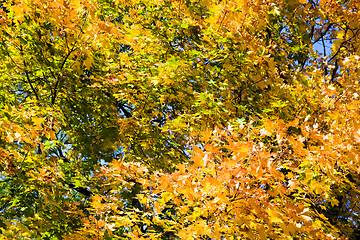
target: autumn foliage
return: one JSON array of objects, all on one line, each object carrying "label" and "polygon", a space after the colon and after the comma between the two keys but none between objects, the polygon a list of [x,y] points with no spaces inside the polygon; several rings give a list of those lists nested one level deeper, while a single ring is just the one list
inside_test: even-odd
[{"label": "autumn foliage", "polygon": [[359,82],[360,64],[360,2],[356,0],[138,0],[1,0],[0,22],[0,239],[263,239],[360,239],[360,86]]}]

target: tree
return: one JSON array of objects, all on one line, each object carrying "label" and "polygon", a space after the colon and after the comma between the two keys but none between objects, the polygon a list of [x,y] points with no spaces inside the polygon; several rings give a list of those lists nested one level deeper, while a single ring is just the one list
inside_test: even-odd
[{"label": "tree", "polygon": [[8,1],[1,4],[0,85],[0,160],[0,232],[4,239],[301,239],[357,239],[359,235],[359,118],[359,27],[358,1],[318,0],[186,1],[106,0],[86,1],[80,0]]}]

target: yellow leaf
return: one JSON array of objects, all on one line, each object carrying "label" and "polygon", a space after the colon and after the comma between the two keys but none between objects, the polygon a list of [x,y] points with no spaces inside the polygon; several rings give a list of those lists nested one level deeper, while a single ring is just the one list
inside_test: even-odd
[{"label": "yellow leaf", "polygon": [[266,230],[264,226],[260,226],[259,230],[258,230],[261,240],[266,240],[267,238],[266,233],[265,235],[265,230]]},{"label": "yellow leaf", "polygon": [[32,120],[36,126],[39,126],[45,122],[45,118],[43,118],[33,117]]},{"label": "yellow leaf", "polygon": [[301,215],[302,218],[306,221],[310,221],[313,219],[310,217],[305,215]]},{"label": "yellow leaf", "polygon": [[88,57],[84,62],[86,69],[88,69],[89,70],[93,64],[94,60],[90,55]]},{"label": "yellow leaf", "polygon": [[57,138],[55,132],[51,130],[49,133],[50,133],[50,137],[52,140],[56,140]]},{"label": "yellow leaf", "polygon": [[154,209],[158,215],[159,214],[161,213],[161,209],[159,204],[157,201],[154,205]]},{"label": "yellow leaf", "polygon": [[269,210],[267,211],[268,213],[270,222],[275,223],[282,223],[283,221],[279,216],[279,214],[273,211]]}]

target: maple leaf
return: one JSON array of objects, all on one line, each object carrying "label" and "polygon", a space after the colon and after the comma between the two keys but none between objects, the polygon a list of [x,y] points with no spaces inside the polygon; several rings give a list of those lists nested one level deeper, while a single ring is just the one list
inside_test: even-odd
[{"label": "maple leaf", "polygon": [[192,1],[99,1],[72,0],[64,1],[1,1],[0,82],[0,226],[2,237],[8,239],[40,238],[63,239],[204,239],[294,239],[358,239],[359,211],[357,204],[359,197],[359,85],[359,14],[357,1],[210,1],[206,0]]}]

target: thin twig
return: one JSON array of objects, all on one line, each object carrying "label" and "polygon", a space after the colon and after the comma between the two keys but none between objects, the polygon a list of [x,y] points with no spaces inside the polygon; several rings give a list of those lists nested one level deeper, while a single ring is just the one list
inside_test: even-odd
[{"label": "thin twig", "polygon": [[[57,76],[55,84],[53,91],[53,95],[51,103],[52,103],[53,106],[55,103],[56,98],[57,94],[57,89],[61,79],[61,72],[71,54],[75,51],[76,47],[76,41],[68,53],[65,57],[60,67],[58,76]],[[89,11],[87,11],[81,27],[78,35],[77,39],[79,39],[81,34],[83,33],[83,29],[86,22],[86,20],[89,14]]]}]

